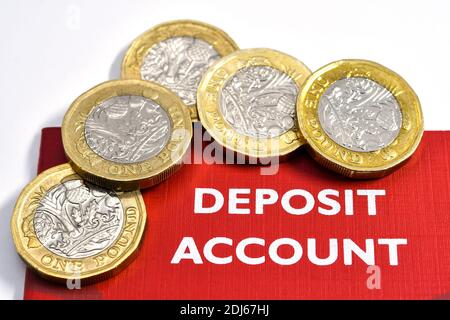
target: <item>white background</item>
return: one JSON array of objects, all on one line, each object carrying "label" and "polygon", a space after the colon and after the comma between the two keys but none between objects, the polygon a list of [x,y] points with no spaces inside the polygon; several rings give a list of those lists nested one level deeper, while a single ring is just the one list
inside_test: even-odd
[{"label": "white background", "polygon": [[141,33],[155,24],[169,20],[186,18],[204,21],[224,29],[242,48],[267,47],[283,51],[300,59],[313,70],[334,60],[346,58],[361,58],[377,61],[402,75],[415,90],[421,100],[427,130],[450,130],[450,105],[448,101],[450,66],[450,1],[363,1],[359,0],[319,1],[288,1],[284,0],[258,1],[230,0],[210,1],[149,1],[74,1],[60,0],[48,1],[0,0],[0,103],[1,113],[0,136],[1,142],[0,175],[0,299],[22,298],[24,267],[14,250],[9,229],[9,222],[15,200],[22,188],[35,176],[41,127],[59,126],[65,111],[73,100],[81,93],[100,82],[118,77],[123,54],[130,42]]}]

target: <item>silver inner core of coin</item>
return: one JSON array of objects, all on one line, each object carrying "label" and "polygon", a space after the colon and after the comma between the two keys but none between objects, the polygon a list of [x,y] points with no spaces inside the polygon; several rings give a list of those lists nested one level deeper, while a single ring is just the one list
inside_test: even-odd
[{"label": "silver inner core of coin", "polygon": [[85,136],[87,143],[92,150],[101,157],[109,161],[126,164],[130,164],[145,161],[157,155],[164,147],[167,143],[170,137],[172,124],[166,111],[154,101],[141,96],[116,96],[108,99],[95,106],[88,115],[85,125]]},{"label": "silver inner core of coin", "polygon": [[369,79],[360,77],[352,77],[339,80],[330,85],[319,100],[318,114],[321,125],[329,137],[341,146],[354,151],[365,152],[375,151],[384,148],[393,142],[398,135],[402,124],[402,115],[400,107],[397,101],[390,91],[379,84]]},{"label": "silver inner core of coin", "polygon": [[255,138],[273,138],[281,135],[294,127],[296,120],[295,104],[298,92],[298,88],[292,78],[283,72],[268,66],[253,66],[241,69],[226,82],[220,94],[220,109],[224,118],[238,133]]},{"label": "silver inner core of coin", "polygon": [[64,182],[55,186],[46,192],[35,211],[33,225],[38,239],[44,247],[53,253],[65,258],[84,258],[94,256],[114,243],[121,231],[124,221],[123,207],[115,193],[87,184],[82,180],[77,179]]},{"label": "silver inner core of coin", "polygon": [[197,88],[204,73],[214,62],[220,58],[218,52],[214,49],[212,45],[200,39],[192,37],[172,37],[155,44],[149,49],[144,58],[141,67],[141,75],[142,79],[156,82],[167,87],[179,95],[179,96],[186,105],[191,105],[196,104],[196,98]]}]

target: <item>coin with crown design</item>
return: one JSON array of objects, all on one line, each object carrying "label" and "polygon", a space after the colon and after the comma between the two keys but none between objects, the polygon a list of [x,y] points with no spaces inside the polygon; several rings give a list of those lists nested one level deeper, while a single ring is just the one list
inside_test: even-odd
[{"label": "coin with crown design", "polygon": [[208,67],[222,57],[238,49],[236,43],[223,31],[211,25],[201,22],[190,20],[177,20],[161,24],[154,27],[135,39],[127,51],[123,60],[121,75],[122,79],[141,79],[156,82],[168,88],[177,94],[187,106],[193,121],[198,121],[196,105],[197,101],[197,88],[201,78]]},{"label": "coin with crown design", "polygon": [[218,61],[206,72],[200,83],[198,93],[198,107],[199,117],[204,127],[217,143],[246,157],[257,160],[285,157],[302,146],[305,142],[298,128],[296,118],[296,102],[297,96],[304,82],[310,74],[309,69],[300,61],[284,53],[270,49],[247,49],[237,51]]},{"label": "coin with crown design", "polygon": [[419,100],[414,91],[402,77],[387,68],[374,62],[363,60],[341,60],[327,65],[314,72],[304,85],[297,101],[297,110],[299,126],[314,158],[326,167],[351,178],[378,178],[390,173],[408,160],[418,147],[424,130],[423,117]]},{"label": "coin with crown design", "polygon": [[75,173],[69,163],[54,167],[43,172],[25,187],[17,200],[11,221],[11,229],[15,246],[19,254],[29,266],[43,277],[58,281],[70,279],[79,279],[87,282],[101,280],[122,270],[132,259],[138,249],[144,230],[146,219],[145,206],[140,191],[126,192],[116,192],[88,183]]},{"label": "coin with crown design", "polygon": [[62,127],[62,136],[65,153],[78,174],[89,182],[118,191],[127,191],[149,187],[166,179],[180,167],[182,158],[189,146],[192,135],[192,125],[188,111],[178,96],[169,90],[155,83],[141,80],[116,80],[103,83],[91,89],[80,96],[74,101],[65,115]]}]

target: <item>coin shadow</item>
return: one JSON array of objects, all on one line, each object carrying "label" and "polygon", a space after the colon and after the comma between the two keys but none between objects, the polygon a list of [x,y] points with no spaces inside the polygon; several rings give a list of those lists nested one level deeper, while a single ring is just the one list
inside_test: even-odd
[{"label": "coin shadow", "polygon": [[110,80],[119,79],[121,78],[121,67],[123,58],[129,46],[129,44],[121,49],[114,59],[112,64],[110,68],[109,75]]}]

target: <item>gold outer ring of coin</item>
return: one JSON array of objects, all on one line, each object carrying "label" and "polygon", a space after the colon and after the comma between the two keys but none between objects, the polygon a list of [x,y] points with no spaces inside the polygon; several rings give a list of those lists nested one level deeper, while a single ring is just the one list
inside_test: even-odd
[{"label": "gold outer ring of coin", "polygon": [[[64,117],[62,128],[62,137],[64,149],[67,157],[77,173],[88,181],[103,187],[119,191],[128,191],[152,186],[166,179],[181,166],[181,160],[189,146],[192,135],[192,123],[187,109],[179,97],[171,91],[155,83],[141,80],[112,80],[98,85],[79,96],[72,104]],[[141,96],[152,100],[162,107],[167,113],[172,125],[172,130],[169,140],[161,151],[155,156],[140,162],[127,164],[110,161],[103,158],[94,152],[87,143],[85,136],[85,122],[91,110],[101,102],[112,97],[124,95],[132,95]]]},{"label": "gold outer ring of coin", "polygon": [[281,52],[271,49],[260,48],[256,49],[246,49],[237,51],[221,59],[209,68],[201,80],[197,94],[198,113],[202,124],[215,141],[224,147],[254,159],[263,159],[278,158],[282,160],[305,143],[304,139],[296,125],[291,129],[277,137],[269,138],[257,138],[239,133],[224,118],[220,109],[220,94],[225,84],[241,69],[254,66],[269,66],[290,76],[300,91],[304,83],[311,72],[303,63],[293,57]]},{"label": "gold outer ring of coin", "polygon": [[39,175],[23,189],[16,203],[11,220],[11,230],[14,243],[21,258],[35,271],[45,278],[59,282],[69,279],[79,279],[87,283],[103,280],[120,272],[132,261],[136,254],[145,229],[146,215],[145,205],[140,191],[136,191],[116,194],[122,205],[124,216],[124,221],[122,229],[114,242],[103,250],[92,256],[84,258],[66,258],[56,254],[44,247],[36,235],[34,227],[34,219],[35,211],[47,191],[64,181],[78,179],[82,179],[75,172],[69,164],[64,164],[46,170]]},{"label": "gold outer ring of coin", "polygon": [[[299,126],[303,135],[308,143],[308,149],[315,160],[331,170],[352,178],[377,178],[387,175],[404,163],[416,150],[420,142],[424,130],[422,110],[417,95],[404,79],[394,72],[377,63],[365,60],[341,60],[327,65],[314,72],[305,83],[297,101],[297,111]],[[397,100],[402,114],[402,125],[396,139],[389,145],[379,150],[368,152],[359,152],[353,151],[339,145],[330,138],[321,126],[318,113],[319,100],[328,87],[336,81],[350,77],[363,77],[374,81],[389,90]]]},{"label": "gold outer ring of coin", "polygon": [[[219,28],[202,22],[191,20],[176,20],[157,25],[144,33],[134,40],[128,49],[125,55],[122,63],[121,76],[122,79],[141,79],[141,66],[145,56],[150,48],[154,45],[169,38],[185,36],[200,39],[212,45],[219,55],[223,57],[239,49],[237,45],[231,37]],[[198,121],[197,106],[195,105],[188,105],[188,107],[192,121]]]}]

